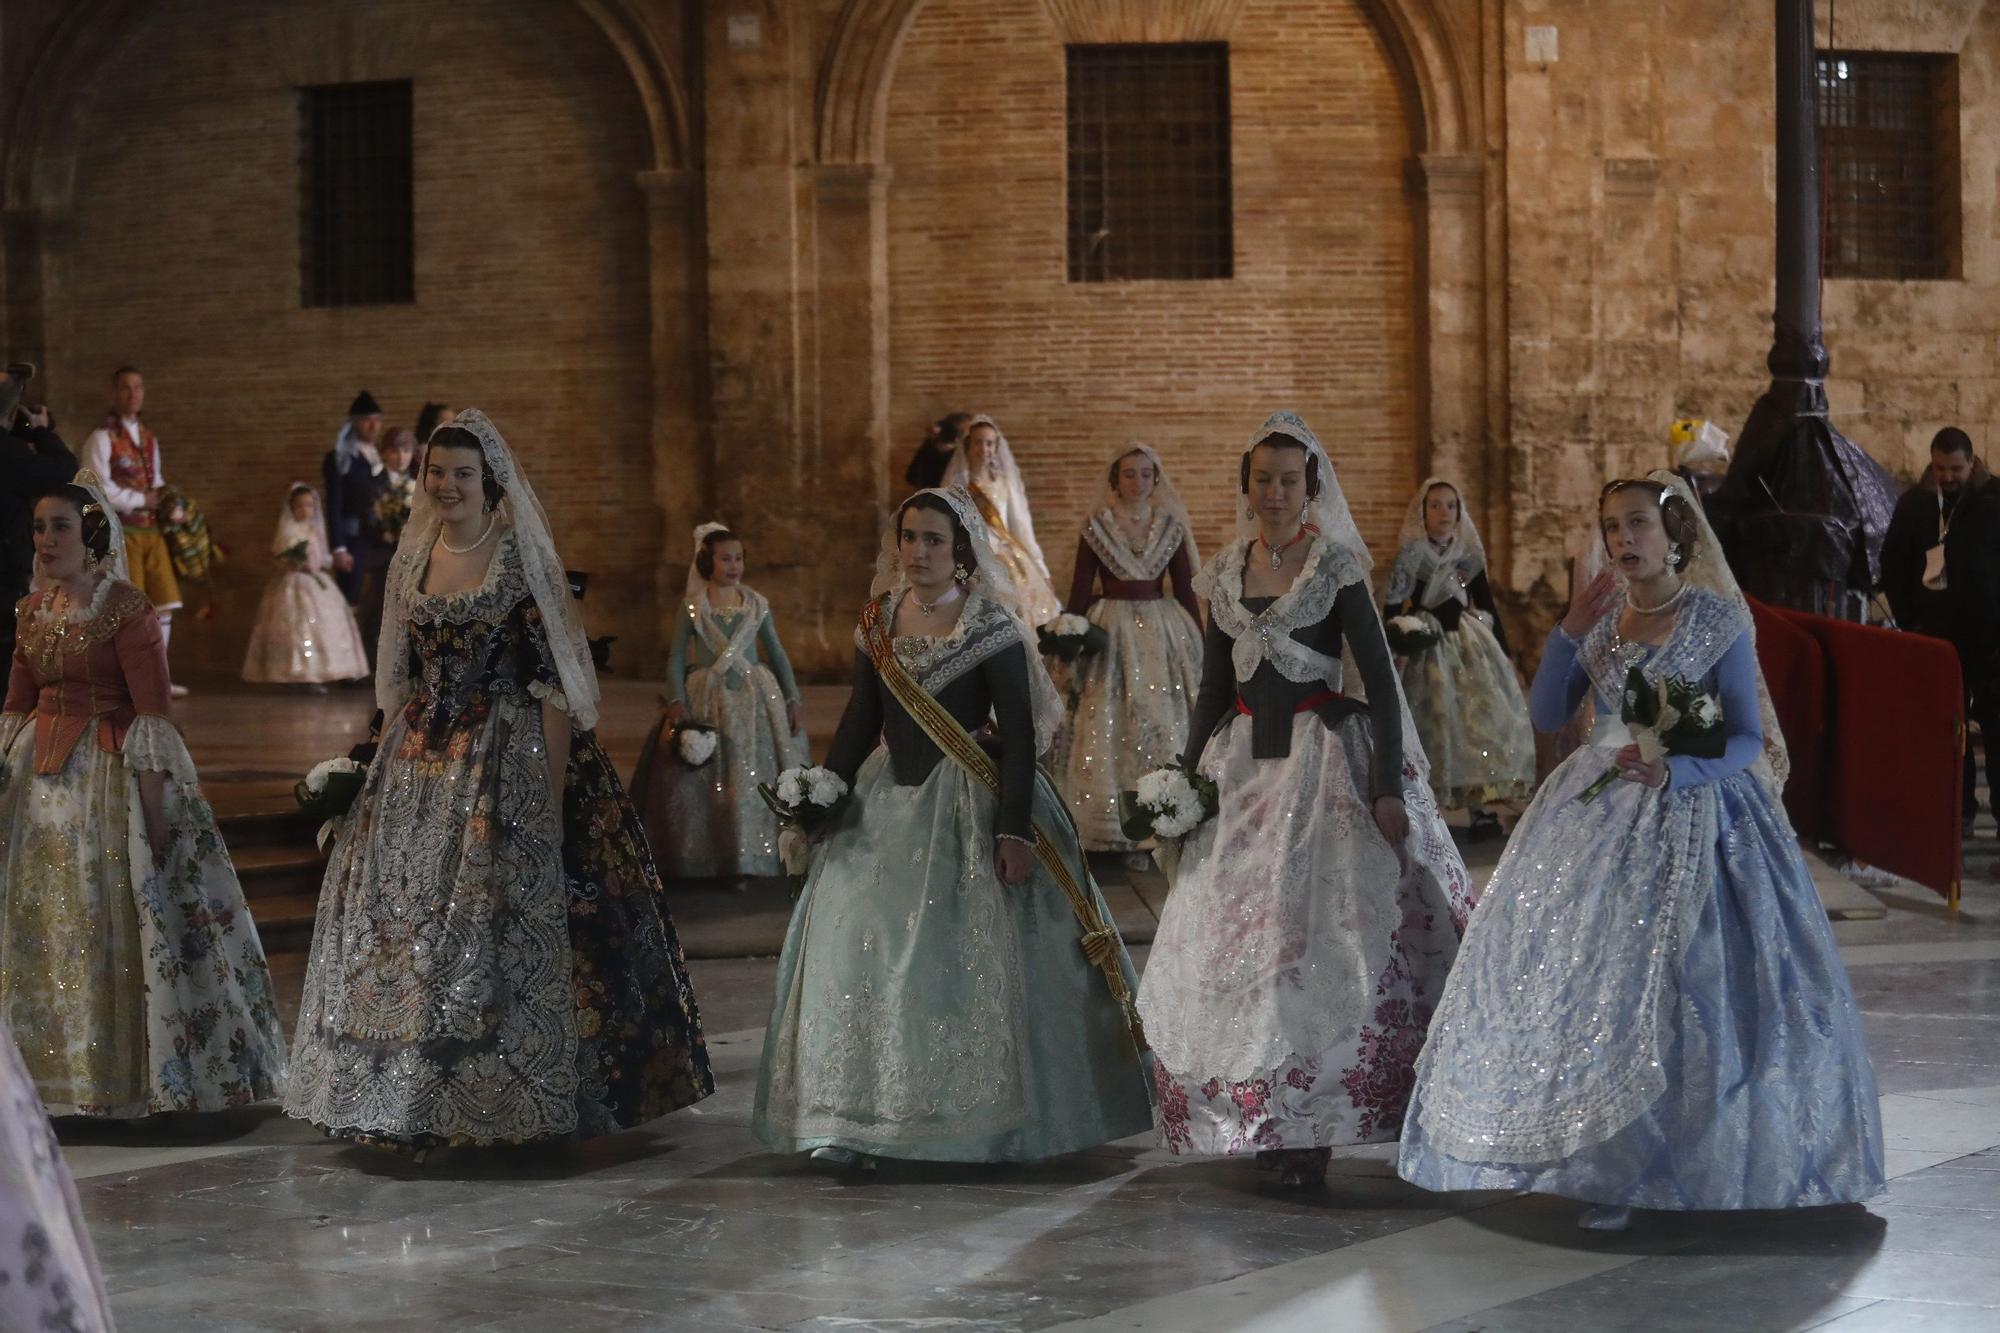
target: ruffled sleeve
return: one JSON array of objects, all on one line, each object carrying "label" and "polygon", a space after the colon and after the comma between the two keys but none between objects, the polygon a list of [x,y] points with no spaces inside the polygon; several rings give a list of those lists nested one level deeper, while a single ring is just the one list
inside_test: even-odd
[{"label": "ruffled sleeve", "polygon": [[192,786],[198,784],[198,775],[193,761],[179,733],[167,717],[143,712],[128,726],[123,743],[123,756],[128,768],[136,772],[155,771],[163,773],[181,783]]},{"label": "ruffled sleeve", "polygon": [[171,711],[171,700],[168,664],[164,637],[156,616],[140,595],[131,599],[135,608],[126,616],[113,641],[120,669],[135,712],[141,715],[153,715],[164,721]]}]

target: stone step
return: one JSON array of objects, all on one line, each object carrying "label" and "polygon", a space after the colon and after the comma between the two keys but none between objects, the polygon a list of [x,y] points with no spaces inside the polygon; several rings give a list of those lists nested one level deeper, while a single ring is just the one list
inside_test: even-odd
[{"label": "stone step", "polygon": [[317,891],[308,894],[292,893],[254,899],[249,905],[251,915],[257,927],[259,938],[267,955],[296,952],[303,953],[309,948],[317,909]]},{"label": "stone step", "polygon": [[261,845],[231,850],[231,858],[247,899],[254,901],[294,894],[317,895],[325,865],[310,839],[302,843]]}]

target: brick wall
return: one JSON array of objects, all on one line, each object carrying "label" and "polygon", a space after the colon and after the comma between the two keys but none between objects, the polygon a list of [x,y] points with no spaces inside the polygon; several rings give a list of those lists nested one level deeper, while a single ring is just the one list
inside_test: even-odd
[{"label": "brick wall", "polygon": [[[647,247],[635,174],[646,162],[646,131],[629,76],[599,32],[572,5],[548,0],[490,0],[477,6],[380,0],[275,7],[257,0],[204,0],[157,9],[84,88],[74,214],[51,261],[49,376],[57,408],[76,437],[102,412],[103,381],[122,360],[143,367],[168,475],[200,498],[235,556],[219,580],[220,619],[178,623],[172,649],[180,672],[236,672],[270,562],[264,554],[287,482],[314,479],[354,390],[370,387],[394,423],[411,424],[424,398],[485,407],[507,436],[543,499],[567,564],[595,573],[587,608],[593,632],[620,634],[618,658],[630,667],[658,656],[660,525],[651,497]],[[417,304],[366,309],[299,308],[295,84],[403,77],[415,77]]]},{"label": "brick wall", "polygon": [[1062,44],[1038,0],[927,0],[899,54],[889,108],[892,417],[909,435],[893,457],[893,491],[924,422],[954,408],[989,411],[1003,425],[1024,470],[1043,547],[1065,592],[1080,522],[1102,497],[1105,463],[1125,440],[1141,437],[1159,447],[1194,513],[1205,553],[1230,533],[1237,456],[1247,435],[1275,407],[1297,407],[1328,445],[1365,535],[1383,559],[1418,475],[1412,360],[1412,227],[1402,171],[1411,150],[1396,82],[1360,5],[1249,0],[1230,32],[1235,214],[1235,279],[1223,282],[1075,284],[1065,282],[1065,68]]}]

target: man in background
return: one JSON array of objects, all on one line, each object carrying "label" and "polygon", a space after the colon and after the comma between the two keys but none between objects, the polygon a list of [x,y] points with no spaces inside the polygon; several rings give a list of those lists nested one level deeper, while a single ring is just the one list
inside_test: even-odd
[{"label": "man in background", "polygon": [[[111,410],[100,427],[85,440],[84,465],[97,474],[122,525],[130,581],[148,596],[158,618],[164,641],[170,643],[174,611],[182,605],[181,591],[157,513],[164,481],[160,442],[142,418],[147,389],[139,369],[126,364],[112,373]],[[173,684],[170,691],[176,698],[187,694],[185,686]]]}]

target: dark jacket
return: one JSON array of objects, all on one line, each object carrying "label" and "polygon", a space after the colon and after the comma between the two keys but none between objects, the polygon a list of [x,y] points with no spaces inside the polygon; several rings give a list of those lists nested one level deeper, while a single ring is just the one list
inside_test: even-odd
[{"label": "dark jacket", "polygon": [[2000,485],[1980,467],[1956,501],[1945,500],[1949,526],[1944,542],[1947,588],[1935,591],[1922,585],[1926,551],[1938,543],[1939,493],[1929,481],[1912,488],[1897,504],[1885,538],[1882,557],[1882,586],[1899,626],[1952,641],[1969,667],[1986,662],[2000,645]]},{"label": "dark jacket", "polygon": [[15,633],[14,606],[28,592],[33,560],[32,511],[37,499],[74,478],[79,462],[55,430],[24,425],[0,431],[0,593],[5,599],[4,611],[0,611],[0,645],[11,659]]},{"label": "dark jacket", "polygon": [[357,452],[350,455],[345,470],[341,468],[337,450],[328,450],[322,464],[328,544],[330,550],[345,549],[354,560],[354,570],[335,573],[335,580],[351,603],[356,599],[364,573],[372,564],[373,546],[367,526],[372,516],[374,493],[373,471],[368,460]]}]

